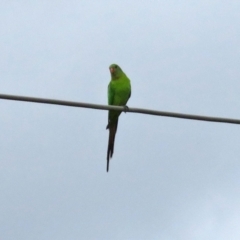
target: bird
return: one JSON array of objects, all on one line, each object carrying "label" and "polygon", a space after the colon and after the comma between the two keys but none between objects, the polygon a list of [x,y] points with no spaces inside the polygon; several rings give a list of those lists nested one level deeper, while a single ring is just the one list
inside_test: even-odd
[{"label": "bird", "polygon": [[[131,95],[131,84],[130,80],[127,76],[123,71],[119,65],[115,64],[111,64],[109,67],[111,78],[110,82],[108,86],[108,105],[123,106],[128,109],[126,105]],[[109,136],[107,154],[107,173],[109,170],[109,162],[112,157],[114,152],[114,148],[115,136],[117,131],[118,121],[121,111],[111,110],[109,110],[108,115],[108,123],[106,129],[109,129]]]}]

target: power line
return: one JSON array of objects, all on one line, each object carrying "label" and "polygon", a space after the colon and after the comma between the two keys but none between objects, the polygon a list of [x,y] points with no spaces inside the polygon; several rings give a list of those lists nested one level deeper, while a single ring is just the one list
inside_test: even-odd
[{"label": "power line", "polygon": [[217,117],[205,116],[186,114],[172,112],[158,111],[146,109],[134,108],[127,108],[120,106],[115,106],[103,105],[86,103],[69,101],[50,99],[32,97],[20,96],[14,95],[0,94],[0,99],[10,100],[40,103],[58,105],[76,107],[88,108],[102,110],[115,110],[127,112],[131,112],[152,115],[161,116],[186,119],[204,121],[216,122],[225,123],[236,124],[240,124],[240,120],[238,119],[222,118]]}]

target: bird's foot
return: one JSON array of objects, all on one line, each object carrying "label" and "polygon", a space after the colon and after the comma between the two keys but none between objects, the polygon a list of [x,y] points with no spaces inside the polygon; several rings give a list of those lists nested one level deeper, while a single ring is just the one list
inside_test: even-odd
[{"label": "bird's foot", "polygon": [[129,111],[129,108],[126,104],[124,107],[123,105],[124,111],[125,113]]}]

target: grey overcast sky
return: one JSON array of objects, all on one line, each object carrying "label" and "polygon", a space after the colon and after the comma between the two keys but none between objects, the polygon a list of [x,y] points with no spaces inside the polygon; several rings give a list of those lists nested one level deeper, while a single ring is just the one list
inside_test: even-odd
[{"label": "grey overcast sky", "polygon": [[[116,138],[115,152],[110,164],[110,172],[106,174],[106,157],[108,136],[106,111],[0,100],[0,193],[0,240],[7,240],[86,240],[227,240],[240,240],[240,127],[236,125],[176,119],[129,113],[121,115]],[[82,1],[68,0],[57,1],[1,0],[0,8],[0,93],[11,94],[103,104],[107,104],[107,87],[110,77],[108,66],[112,63],[118,63],[129,77],[132,84],[132,96],[127,106],[220,117],[240,118],[240,1],[194,0],[154,0],[142,1],[116,0]]]}]

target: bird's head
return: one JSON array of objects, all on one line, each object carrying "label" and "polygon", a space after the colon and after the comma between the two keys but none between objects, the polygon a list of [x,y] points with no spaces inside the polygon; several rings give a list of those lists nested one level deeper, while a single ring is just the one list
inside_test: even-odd
[{"label": "bird's head", "polygon": [[123,72],[121,68],[116,64],[111,64],[109,68],[112,79],[116,79],[120,77]]}]

